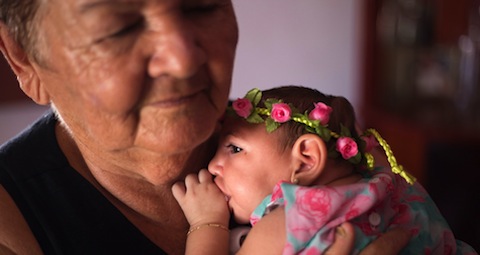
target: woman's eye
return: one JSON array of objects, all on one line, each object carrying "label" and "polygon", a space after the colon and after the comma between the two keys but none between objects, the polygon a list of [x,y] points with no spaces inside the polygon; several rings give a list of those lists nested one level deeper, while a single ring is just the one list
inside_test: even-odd
[{"label": "woman's eye", "polygon": [[226,146],[230,151],[233,155],[234,154],[241,152],[243,149],[232,144],[230,144]]},{"label": "woman's eye", "polygon": [[222,3],[219,1],[213,1],[212,3],[194,4],[185,6],[183,9],[185,13],[190,14],[204,14],[216,11],[218,9],[222,6]]},{"label": "woman's eye", "polygon": [[197,13],[213,11],[217,6],[215,5],[201,5],[199,6],[191,7],[187,9],[185,9],[185,11],[190,13],[193,12],[199,12]]},{"label": "woman's eye", "polygon": [[110,35],[109,37],[113,37],[111,38],[117,37],[121,37],[126,35],[130,33],[135,31],[142,26],[143,22],[139,21],[130,24],[122,28],[116,32]]}]

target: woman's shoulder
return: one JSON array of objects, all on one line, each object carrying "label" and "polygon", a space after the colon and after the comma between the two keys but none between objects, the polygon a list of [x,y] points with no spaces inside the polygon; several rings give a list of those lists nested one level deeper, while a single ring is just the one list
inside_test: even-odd
[{"label": "woman's shoulder", "polygon": [[55,127],[57,123],[55,115],[51,112],[47,113],[15,137],[8,141],[0,147],[0,175],[6,171],[10,174],[30,175],[29,171],[34,171],[34,169],[43,169],[55,167],[51,164],[65,164],[66,160],[63,155],[57,142],[55,131]]}]

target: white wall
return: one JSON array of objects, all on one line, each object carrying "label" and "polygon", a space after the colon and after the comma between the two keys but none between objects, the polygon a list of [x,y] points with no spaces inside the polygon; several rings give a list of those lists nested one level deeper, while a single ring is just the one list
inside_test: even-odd
[{"label": "white wall", "polygon": [[293,84],[314,87],[325,93],[345,96],[356,106],[359,102],[359,70],[358,66],[361,34],[360,14],[361,0],[234,0],[240,31],[240,38],[237,53],[236,63],[231,94],[232,98],[242,97],[251,87],[268,88],[279,85]]}]

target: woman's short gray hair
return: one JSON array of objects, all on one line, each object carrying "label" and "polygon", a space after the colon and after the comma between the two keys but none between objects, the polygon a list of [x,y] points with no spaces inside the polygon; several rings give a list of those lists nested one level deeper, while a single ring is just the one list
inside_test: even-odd
[{"label": "woman's short gray hair", "polygon": [[5,23],[14,39],[27,53],[30,56],[36,58],[36,54],[34,48],[36,36],[34,32],[35,30],[34,21],[37,11],[39,3],[39,0],[0,0],[0,21]]}]

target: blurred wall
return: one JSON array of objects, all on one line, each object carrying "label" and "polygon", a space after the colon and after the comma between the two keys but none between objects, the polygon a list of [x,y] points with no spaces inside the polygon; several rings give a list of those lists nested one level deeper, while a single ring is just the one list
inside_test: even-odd
[{"label": "blurred wall", "polygon": [[280,85],[293,84],[298,84],[316,88],[326,93],[344,95],[355,105],[359,104],[360,86],[358,62],[362,30],[360,19],[362,1],[354,0],[304,0],[300,1],[282,0],[234,0],[240,31],[240,38],[237,53],[236,63],[231,94],[232,98],[241,97],[252,87],[267,88]]},{"label": "blurred wall", "polygon": [[6,141],[21,131],[25,128],[45,112],[48,108],[45,106],[41,106],[37,105],[31,101],[23,100],[22,101],[12,102],[4,104],[0,104],[0,144]]}]

